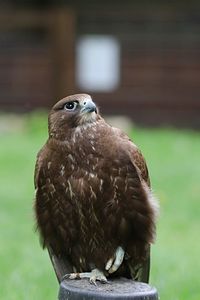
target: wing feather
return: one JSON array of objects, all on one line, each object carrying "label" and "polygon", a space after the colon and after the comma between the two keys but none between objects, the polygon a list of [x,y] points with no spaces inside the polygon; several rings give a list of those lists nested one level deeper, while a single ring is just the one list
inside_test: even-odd
[{"label": "wing feather", "polygon": [[[153,242],[155,234],[155,224],[157,212],[157,206],[152,194],[150,187],[150,179],[146,162],[141,152],[138,148],[121,130],[114,128],[115,133],[119,139],[119,143],[122,145],[121,150],[128,161],[126,163],[129,167],[129,172],[127,172],[125,182],[125,188],[124,193],[126,198],[125,202],[126,204],[126,208],[123,207],[123,221],[121,221],[119,228],[120,234],[125,234],[127,240],[127,231],[131,232],[131,236],[128,242],[127,249],[127,257],[128,255],[127,263],[132,278],[139,281],[148,282],[149,278],[150,264],[150,243]],[[143,257],[143,259],[137,262],[137,257]]]}]

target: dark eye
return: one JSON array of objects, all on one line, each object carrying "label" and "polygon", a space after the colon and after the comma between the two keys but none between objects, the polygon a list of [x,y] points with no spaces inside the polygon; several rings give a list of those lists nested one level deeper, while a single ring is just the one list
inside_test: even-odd
[{"label": "dark eye", "polygon": [[69,102],[64,105],[64,109],[74,111],[75,110],[77,106],[77,102],[73,101],[74,102]]}]

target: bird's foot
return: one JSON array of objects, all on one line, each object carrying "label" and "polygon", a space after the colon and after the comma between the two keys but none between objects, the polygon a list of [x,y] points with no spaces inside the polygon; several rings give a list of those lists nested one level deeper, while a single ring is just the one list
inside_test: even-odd
[{"label": "bird's foot", "polygon": [[96,268],[91,271],[92,272],[75,273],[66,274],[63,278],[64,279],[68,278],[69,279],[76,279],[89,278],[89,282],[92,284],[97,285],[96,282],[96,281],[100,281],[102,283],[108,283],[107,279],[103,272]]},{"label": "bird's foot", "polygon": [[113,273],[119,268],[123,261],[125,252],[124,251],[120,245],[116,250],[114,256],[110,258],[106,264],[105,269],[109,274]]},{"label": "bird's foot", "polygon": [[102,283],[108,283],[107,279],[103,272],[98,269],[94,269],[91,271],[91,275],[89,280],[90,282],[91,283],[95,285],[96,285],[96,282],[97,280],[101,282]]}]

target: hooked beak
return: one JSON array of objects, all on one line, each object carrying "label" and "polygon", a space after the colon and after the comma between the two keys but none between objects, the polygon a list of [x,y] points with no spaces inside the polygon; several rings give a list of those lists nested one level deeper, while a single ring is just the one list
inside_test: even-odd
[{"label": "hooked beak", "polygon": [[93,112],[97,113],[97,108],[95,104],[92,100],[88,99],[88,100],[83,101],[81,111],[81,113],[88,113]]}]

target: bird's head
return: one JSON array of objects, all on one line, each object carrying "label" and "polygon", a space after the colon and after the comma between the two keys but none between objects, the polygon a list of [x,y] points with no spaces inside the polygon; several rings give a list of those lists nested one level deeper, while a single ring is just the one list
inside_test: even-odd
[{"label": "bird's head", "polygon": [[76,94],[64,98],[56,103],[51,110],[49,114],[49,132],[50,136],[58,136],[62,135],[68,131],[77,127],[85,125],[89,123],[92,123],[96,121],[100,118],[98,114],[98,110],[90,95],[84,94]]}]

